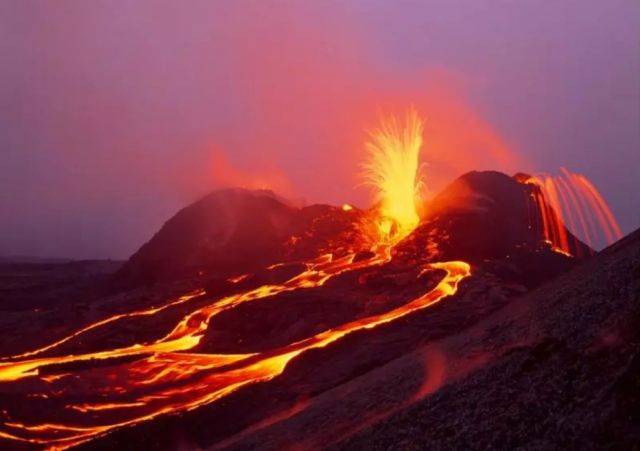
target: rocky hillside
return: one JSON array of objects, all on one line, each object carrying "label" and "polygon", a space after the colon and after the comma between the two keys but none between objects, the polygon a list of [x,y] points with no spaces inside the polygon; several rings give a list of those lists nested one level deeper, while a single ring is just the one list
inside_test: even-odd
[{"label": "rocky hillside", "polygon": [[[359,243],[368,212],[357,209],[347,210],[326,205],[316,205],[300,208],[289,205],[269,191],[252,191],[241,189],[228,189],[214,192],[183,209],[167,221],[157,233],[133,255],[119,273],[119,280],[135,284],[161,282],[202,275],[217,278],[254,271],[270,264],[314,257],[323,252],[339,253],[343,247]],[[469,172],[453,182],[423,208],[423,225],[412,236],[419,241],[425,241],[423,234],[437,234],[440,238],[438,245],[445,258],[460,258],[478,260],[503,256],[521,249],[534,250],[541,245],[541,231],[535,217],[536,211],[530,203],[531,186],[520,183],[514,178],[498,172]],[[588,255],[590,250],[578,240],[571,239],[575,254]]]},{"label": "rocky hillside", "polygon": [[507,304],[485,319],[467,328],[460,322],[460,332],[425,343],[418,349],[371,370],[360,376],[305,401],[214,445],[209,449],[281,449],[286,448],[351,450],[426,449],[637,449],[640,437],[640,230],[573,270]]},{"label": "rocky hillside", "polygon": [[118,279],[135,284],[161,282],[202,275],[224,277],[241,272],[247,272],[278,262],[315,255],[329,246],[329,242],[342,234],[353,233],[353,225],[359,214],[358,209],[346,213],[341,208],[319,205],[300,208],[289,205],[269,191],[252,191],[244,189],[227,189],[214,192],[181,210],[166,222],[160,230],[130,258],[118,275]]}]

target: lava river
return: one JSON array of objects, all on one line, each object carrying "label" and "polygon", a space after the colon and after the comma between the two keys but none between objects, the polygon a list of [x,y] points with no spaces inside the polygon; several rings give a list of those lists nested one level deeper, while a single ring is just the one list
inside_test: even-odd
[{"label": "lava river", "polygon": [[[156,341],[83,354],[60,355],[52,357],[44,355],[62,344],[74,340],[88,331],[114,324],[123,319],[138,316],[151,316],[173,305],[187,303],[191,299],[204,294],[203,290],[170,300],[164,306],[113,316],[88,326],[67,337],[36,350],[4,359],[0,365],[0,382],[7,390],[24,400],[37,399],[43,406],[28,413],[15,402],[0,411],[0,437],[40,448],[63,449],[85,442],[112,430],[146,421],[160,415],[190,410],[215,401],[246,385],[269,380],[281,374],[290,360],[311,349],[324,347],[350,333],[393,321],[414,311],[426,308],[455,293],[459,282],[470,274],[470,265],[459,261],[427,264],[422,267],[422,272],[432,269],[444,270],[445,274],[435,288],[401,306],[381,314],[357,319],[270,351],[248,354],[208,354],[189,352],[195,348],[218,314],[246,302],[267,301],[280,293],[320,286],[333,277],[346,272],[384,264],[391,260],[391,246],[380,245],[371,259],[354,261],[355,253],[336,259],[329,254],[307,263],[305,271],[279,285],[267,285],[211,301],[207,306],[195,309],[181,319],[167,335]],[[105,362],[90,369],[58,371],[59,365],[82,361]]]},{"label": "lava river", "polygon": [[[0,438],[48,449],[63,449],[85,442],[112,430],[150,420],[160,415],[191,410],[220,399],[246,385],[270,380],[282,373],[292,359],[311,349],[324,347],[356,331],[371,329],[432,305],[455,293],[459,282],[470,274],[470,265],[458,261],[426,264],[420,269],[418,277],[430,269],[444,270],[445,275],[433,289],[401,306],[377,315],[356,319],[306,338],[265,352],[246,354],[210,354],[193,352],[207,331],[214,324],[216,315],[247,302],[268,302],[281,293],[314,288],[343,273],[382,265],[390,261],[392,247],[417,226],[419,219],[416,209],[416,200],[421,184],[418,158],[422,142],[423,121],[411,110],[404,122],[392,117],[373,133],[368,144],[369,160],[365,167],[368,181],[374,185],[380,209],[376,236],[380,237],[370,259],[356,259],[355,252],[339,257],[327,254],[305,264],[306,270],[281,284],[267,285],[221,298],[213,299],[204,307],[195,308],[185,316],[161,339],[147,343],[133,343],[126,346],[82,354],[50,355],[63,344],[77,340],[89,331],[116,325],[119,321],[137,317],[151,317],[178,304],[185,306],[196,297],[203,301],[204,289],[169,301],[161,306],[106,318],[39,349],[0,360],[0,384],[11,401],[0,413]],[[24,405],[38,402],[37,407]]]}]

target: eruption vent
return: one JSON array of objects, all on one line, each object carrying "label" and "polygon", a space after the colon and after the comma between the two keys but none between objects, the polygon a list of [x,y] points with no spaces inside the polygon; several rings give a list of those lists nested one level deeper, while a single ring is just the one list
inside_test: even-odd
[{"label": "eruption vent", "polygon": [[398,241],[411,232],[419,224],[419,217],[416,210],[416,200],[419,196],[422,184],[419,172],[419,155],[422,144],[423,122],[414,110],[409,110],[404,121],[394,116],[383,119],[381,126],[370,134],[370,140],[366,145],[369,154],[368,160],[364,166],[366,182],[373,186],[376,192],[376,199],[380,204],[381,218],[379,222],[379,231],[383,239]]},{"label": "eruption vent", "polygon": [[539,214],[543,236],[556,250],[570,254],[571,240],[566,228],[570,230],[592,248],[611,244],[623,235],[610,209],[597,189],[585,176],[571,172],[561,167],[561,175],[553,176],[546,174],[540,174],[529,178],[526,182],[535,185],[539,188],[533,195]]}]

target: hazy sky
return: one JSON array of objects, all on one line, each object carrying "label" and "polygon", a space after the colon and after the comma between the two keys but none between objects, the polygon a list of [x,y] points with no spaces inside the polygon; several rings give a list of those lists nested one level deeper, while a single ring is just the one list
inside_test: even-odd
[{"label": "hazy sky", "polygon": [[609,202],[625,234],[640,226],[640,4],[637,0],[515,1],[485,0],[237,1],[52,1],[4,0],[0,5],[0,253],[52,257],[128,257],[177,210],[212,189],[225,185],[270,186],[287,196],[317,202],[368,204],[370,194],[358,183],[366,130],[373,128],[380,113],[400,112],[412,105],[427,119],[424,154],[427,184],[433,192],[468,169],[488,169],[556,173],[562,165],[590,177]]}]

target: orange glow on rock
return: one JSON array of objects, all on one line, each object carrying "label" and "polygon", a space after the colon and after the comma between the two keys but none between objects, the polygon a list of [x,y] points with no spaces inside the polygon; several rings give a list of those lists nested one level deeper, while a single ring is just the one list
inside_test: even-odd
[{"label": "orange glow on rock", "polygon": [[[470,265],[459,261],[427,264],[422,269],[442,269],[446,274],[435,288],[401,306],[380,314],[354,320],[277,349],[261,353],[224,355],[183,353],[196,347],[217,314],[246,302],[267,299],[278,293],[320,286],[333,277],[342,273],[381,265],[391,260],[391,247],[382,245],[374,249],[374,258],[354,262],[355,253],[334,259],[330,254],[308,263],[305,271],[280,285],[264,285],[257,288],[211,301],[209,305],[194,310],[188,314],[162,339],[149,343],[139,343],[109,350],[84,354],[33,358],[76,338],[86,332],[132,316],[151,315],[177,302],[184,303],[203,293],[198,291],[171,301],[161,307],[119,315],[100,321],[50,345],[5,360],[0,366],[0,383],[19,383],[24,379],[41,380],[46,384],[73,392],[74,388],[59,382],[55,374],[39,376],[41,370],[57,364],[95,360],[104,360],[127,356],[139,356],[140,360],[111,367],[64,373],[57,376],[77,378],[77,392],[65,407],[66,412],[91,413],[91,417],[84,416],[82,421],[28,423],[9,420],[2,425],[0,436],[17,441],[36,444],[51,449],[64,449],[84,442],[114,429],[139,423],[167,413],[190,410],[215,401],[246,385],[269,380],[282,373],[291,359],[311,349],[322,348],[356,331],[371,329],[433,305],[456,292],[459,282],[470,275]],[[112,396],[118,399],[96,402],[95,390]]]},{"label": "orange glow on rock", "polygon": [[[20,412],[8,412],[0,426],[0,437],[53,450],[75,446],[116,429],[144,422],[165,414],[188,411],[216,401],[247,385],[271,380],[283,372],[291,360],[312,349],[323,348],[354,332],[370,330],[436,304],[456,293],[459,283],[471,274],[470,264],[460,261],[422,263],[417,278],[429,270],[442,270],[445,274],[434,288],[388,311],[352,320],[281,347],[257,353],[235,354],[213,354],[197,353],[196,348],[207,331],[214,327],[217,315],[248,302],[270,302],[278,294],[319,287],[340,274],[381,266],[391,261],[393,247],[418,224],[415,197],[420,185],[418,156],[422,141],[422,121],[412,111],[403,126],[394,120],[382,126],[371,143],[373,159],[370,176],[380,193],[381,208],[372,213],[390,219],[386,235],[370,248],[371,257],[358,260],[356,249],[344,254],[327,253],[304,263],[304,270],[282,283],[267,284],[218,298],[205,299],[206,291],[199,289],[155,307],[115,315],[85,326],[68,336],[34,350],[0,359],[0,383],[24,391],[27,397],[62,396],[69,400],[57,408],[61,411],[44,413],[41,419],[19,418]],[[76,354],[63,354],[60,347],[66,343],[82,339],[84,334],[136,317],[153,316],[177,304],[188,311],[161,339],[142,343],[126,343],[109,349]],[[88,368],[79,365],[59,371],[58,365],[84,363]],[[229,279],[230,283],[240,283],[246,275]],[[96,361],[109,361],[110,365],[90,365]],[[350,212],[351,206],[346,205],[342,210]],[[197,299],[198,307],[189,307]]]}]

